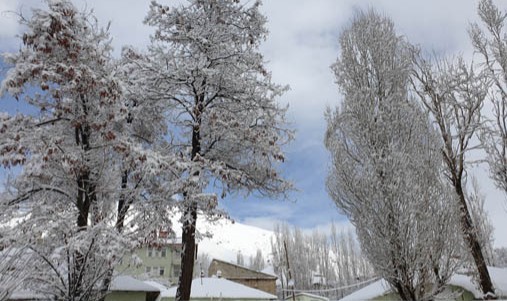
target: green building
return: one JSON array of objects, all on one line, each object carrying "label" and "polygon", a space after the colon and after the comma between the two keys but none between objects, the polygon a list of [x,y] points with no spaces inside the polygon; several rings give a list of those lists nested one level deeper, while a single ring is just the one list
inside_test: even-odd
[{"label": "green building", "polygon": [[171,286],[176,284],[181,270],[181,255],[182,245],[180,240],[165,238],[162,232],[156,241],[145,244],[130,254],[124,257],[121,264],[116,269],[117,274],[125,275],[129,275],[142,280],[155,280],[167,286]]},{"label": "green building", "polygon": [[133,278],[129,276],[119,276],[114,278],[109,291],[106,296],[105,301],[156,301],[160,294],[160,290],[158,288]]}]

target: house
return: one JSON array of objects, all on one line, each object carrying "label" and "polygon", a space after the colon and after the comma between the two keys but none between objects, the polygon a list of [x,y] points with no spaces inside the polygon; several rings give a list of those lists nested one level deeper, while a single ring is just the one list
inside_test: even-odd
[{"label": "house", "polygon": [[141,244],[141,246],[128,255],[123,258],[121,263],[116,269],[116,273],[124,275],[129,275],[139,279],[151,280],[155,280],[168,286],[174,285],[178,282],[178,278],[181,271],[181,256],[182,244],[180,239],[169,237],[169,232],[165,231],[158,231],[157,234]]},{"label": "house", "polygon": [[[482,300],[482,293],[475,285],[471,276],[462,274],[455,274],[450,279],[448,284],[443,292],[438,295],[436,299],[455,300],[460,300],[464,301],[469,300]],[[377,300],[400,300],[399,296],[390,289],[389,285],[385,280],[381,279],[339,300],[342,301]],[[488,267],[489,272],[498,297],[503,298],[507,297],[507,269],[502,268]]]},{"label": "house", "polygon": [[[193,280],[190,300],[193,301],[229,300],[242,301],[258,301],[277,300],[277,296],[226,279],[222,278],[218,278],[198,278]],[[173,287],[161,293],[161,301],[171,301],[175,299],[177,287]]]},{"label": "house", "polygon": [[277,277],[266,273],[260,272],[241,266],[220,260],[216,259],[213,259],[208,270],[208,275],[217,275],[220,271],[221,277],[247,286],[252,288],[261,290],[267,293],[274,295],[276,294],[276,283]]},{"label": "house", "polygon": [[140,300],[147,301],[155,301],[159,297],[160,293],[160,289],[156,287],[135,279],[129,276],[118,276],[113,279],[110,287],[109,292],[106,296],[105,301],[136,301]]},{"label": "house", "polygon": [[135,250],[132,254],[128,255],[123,259],[121,264],[116,269],[117,273],[124,275],[129,275],[144,279],[155,279],[168,285],[177,283],[181,268],[181,243],[166,243],[168,244],[152,245],[145,245]]},{"label": "house", "polygon": [[293,298],[293,296],[291,295],[285,298],[286,301],[291,301],[295,300],[296,301],[329,301],[329,298],[313,294],[307,293],[296,293]]}]

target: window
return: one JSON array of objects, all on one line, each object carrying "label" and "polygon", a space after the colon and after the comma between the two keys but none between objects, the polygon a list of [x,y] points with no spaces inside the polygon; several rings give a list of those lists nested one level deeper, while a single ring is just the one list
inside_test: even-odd
[{"label": "window", "polygon": [[151,272],[151,267],[150,266],[146,266],[145,269],[145,273],[150,274]]},{"label": "window", "polygon": [[173,251],[174,256],[177,258],[181,257],[182,251],[181,249],[175,248]]},{"label": "window", "polygon": [[161,257],[166,257],[166,248],[163,248],[161,251]]},{"label": "window", "polygon": [[152,248],[148,248],[147,255],[149,257],[153,257],[153,249]]},{"label": "window", "polygon": [[164,267],[160,267],[159,270],[159,274],[160,276],[164,276],[165,271]]},{"label": "window", "polygon": [[173,265],[173,277],[178,277],[180,274],[181,270],[181,266],[179,265]]}]

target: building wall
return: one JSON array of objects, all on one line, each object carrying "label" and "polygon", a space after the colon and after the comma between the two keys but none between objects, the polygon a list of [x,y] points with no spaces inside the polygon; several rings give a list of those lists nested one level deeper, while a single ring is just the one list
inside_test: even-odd
[{"label": "building wall", "polygon": [[213,260],[210,265],[208,272],[208,276],[216,275],[219,270],[221,273],[221,277],[250,287],[264,291],[271,294],[276,295],[276,277],[263,274],[256,271],[252,270],[239,266],[216,260]]},{"label": "building wall", "polygon": [[167,245],[159,247],[150,247],[146,246],[138,249],[133,253],[142,260],[142,264],[137,267],[135,266],[131,255],[126,255],[122,260],[122,264],[116,269],[118,273],[149,279],[157,279],[161,280],[167,284],[176,284],[181,270],[181,245],[177,244],[178,245]]},{"label": "building wall", "polygon": [[224,263],[220,261],[213,260],[210,265],[208,272],[208,276],[216,275],[219,269],[223,278],[229,279],[230,277],[237,278],[250,278],[255,277],[258,273],[252,270],[242,267],[235,265]]},{"label": "building wall", "polygon": [[105,301],[145,301],[146,299],[146,293],[144,292],[112,292],[106,296]]},{"label": "building wall", "polygon": [[257,278],[257,279],[242,278],[235,279],[237,278],[225,278],[227,279],[244,285],[253,288],[258,289],[276,296],[276,280],[270,279],[261,279]]}]

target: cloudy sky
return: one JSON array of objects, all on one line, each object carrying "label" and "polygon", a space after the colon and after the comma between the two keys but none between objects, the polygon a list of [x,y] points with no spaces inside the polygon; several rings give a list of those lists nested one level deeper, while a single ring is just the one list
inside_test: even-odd
[{"label": "cloudy sky", "polygon": [[[340,52],[337,40],[341,31],[350,21],[355,11],[361,9],[374,8],[392,18],[396,25],[398,33],[405,36],[413,43],[421,45],[425,50],[447,55],[461,54],[471,60],[473,53],[467,35],[468,24],[477,20],[476,11],[477,1],[449,0],[414,1],[394,0],[264,0],[262,10],[268,18],[269,37],[261,48],[276,83],[290,84],[291,90],[280,99],[281,104],[289,104],[288,120],[296,131],[296,140],[286,148],[288,160],[282,167],[284,175],[293,181],[298,190],[291,194],[291,199],[287,201],[261,199],[250,197],[233,196],[223,200],[222,204],[235,220],[269,229],[274,223],[284,221],[308,229],[319,228],[326,229],[332,221],[347,226],[346,218],[341,215],[327,195],[324,184],[329,162],[327,153],[323,145],[325,122],[323,115],[326,106],[337,106],[341,99],[329,67],[336,59]],[[111,31],[116,56],[123,45],[132,45],[142,50],[149,41],[150,28],[143,25],[142,21],[148,8],[149,0],[74,0],[75,5],[84,8],[93,8],[99,21],[104,24],[111,20]],[[15,36],[23,30],[17,25],[16,16],[8,11],[20,12],[28,17],[31,7],[43,6],[42,0],[0,0],[0,52],[15,51],[19,46],[19,41]],[[495,189],[488,177],[486,166],[476,166],[472,171],[480,180],[482,191],[486,197],[486,206],[496,230],[496,246],[507,246],[507,234],[503,229],[507,229],[505,196]],[[5,96],[0,102],[0,111],[24,110],[21,106]],[[506,1],[494,1],[503,9],[507,9]],[[168,4],[182,2],[173,0],[159,0]]]}]

